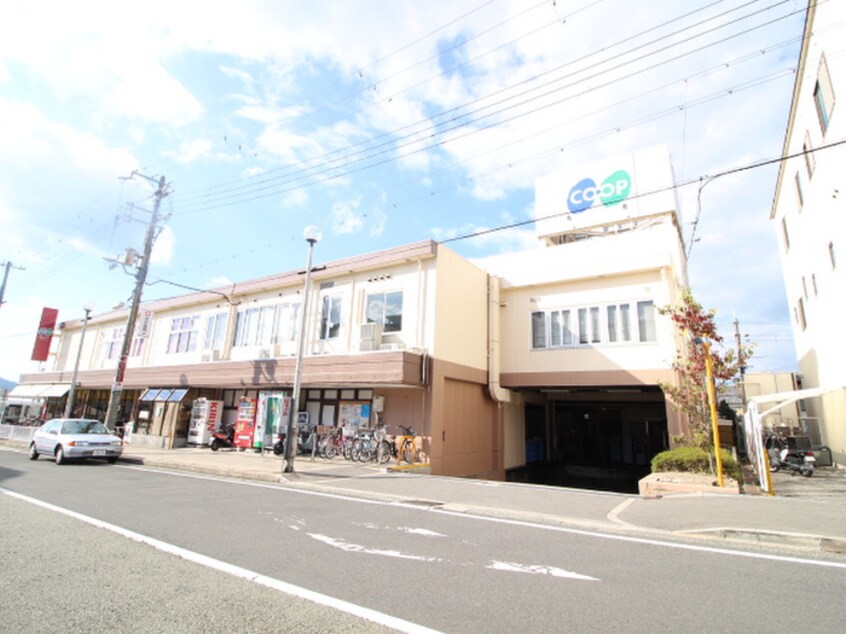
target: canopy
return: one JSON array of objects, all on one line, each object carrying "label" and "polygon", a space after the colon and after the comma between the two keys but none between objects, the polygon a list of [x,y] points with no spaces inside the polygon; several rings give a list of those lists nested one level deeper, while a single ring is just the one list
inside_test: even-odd
[{"label": "canopy", "polygon": [[65,395],[70,388],[70,384],[19,384],[12,389],[8,394],[8,398],[26,398],[30,399],[41,398],[61,397]]}]

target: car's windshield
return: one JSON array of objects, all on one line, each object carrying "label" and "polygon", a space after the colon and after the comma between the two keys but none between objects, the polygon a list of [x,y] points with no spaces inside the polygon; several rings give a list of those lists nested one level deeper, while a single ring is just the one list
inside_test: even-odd
[{"label": "car's windshield", "polygon": [[62,434],[108,434],[108,430],[103,424],[98,421],[86,420],[71,420],[63,423],[62,428]]}]

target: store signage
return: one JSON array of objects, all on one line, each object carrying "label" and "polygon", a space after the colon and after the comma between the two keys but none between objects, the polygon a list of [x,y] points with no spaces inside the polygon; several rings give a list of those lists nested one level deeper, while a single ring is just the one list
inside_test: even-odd
[{"label": "store signage", "polygon": [[43,309],[31,358],[31,360],[38,361],[46,361],[48,357],[51,342],[58,315],[58,309],[46,308]]},{"label": "store signage", "polygon": [[627,171],[622,169],[616,171],[609,176],[599,185],[591,178],[584,178],[571,188],[567,200],[568,209],[573,213],[579,213],[591,208],[596,202],[600,202],[603,206],[613,206],[623,201],[629,196],[631,189],[631,177]]}]

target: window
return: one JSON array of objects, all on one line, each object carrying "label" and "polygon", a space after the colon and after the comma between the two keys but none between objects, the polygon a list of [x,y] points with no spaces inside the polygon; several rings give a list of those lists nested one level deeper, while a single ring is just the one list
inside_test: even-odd
[{"label": "window", "polygon": [[829,258],[831,264],[832,270],[836,269],[836,256],[834,247],[833,242],[829,242],[828,247]]},{"label": "window", "polygon": [[[634,303],[625,303],[606,305],[604,312],[600,306],[592,306],[573,309],[560,309],[545,311],[535,311],[531,313],[532,349],[551,349],[581,345],[610,344],[636,341],[644,343],[657,341],[654,304],[651,300]],[[634,325],[632,320],[633,308],[637,311],[637,321]]]},{"label": "window", "polygon": [[797,314],[799,325],[803,332],[806,328],[806,319],[803,299],[800,297],[798,301],[797,308]]},{"label": "window", "polygon": [[340,330],[341,307],[342,297],[335,294],[335,296],[323,296],[320,336],[320,340],[324,340],[338,337]]},{"label": "window", "polygon": [[808,298],[808,292],[806,280],[805,276],[802,276],[801,281],[802,282],[803,294],[806,301]]},{"label": "window", "polygon": [[233,345],[237,347],[255,345],[258,326],[258,321],[260,309],[255,307],[239,311],[237,315],[235,333],[233,341]]},{"label": "window", "polygon": [[782,217],[782,224],[781,222],[785,249],[786,253],[790,248],[790,242],[786,219],[785,217]]},{"label": "window", "polygon": [[612,343],[621,341],[626,342],[631,341],[630,308],[629,304],[621,304],[607,306],[607,319],[608,341]]},{"label": "window", "polygon": [[798,204],[800,211],[804,204],[804,197],[801,180],[800,173],[797,171],[795,174],[794,180],[797,197]]},{"label": "window", "polygon": [[642,301],[637,303],[637,309],[639,336],[639,342],[653,342],[657,340],[655,324],[655,314],[653,301]]},{"label": "window", "polygon": [[197,325],[199,321],[199,316],[191,316],[189,317],[183,317],[173,318],[171,324],[171,329],[168,342],[167,353],[179,353],[192,352],[196,350],[198,341],[198,334]]},{"label": "window", "polygon": [[265,306],[259,309],[258,318],[256,338],[256,343],[259,345],[269,344],[272,338],[274,323],[275,306]]},{"label": "window", "polygon": [[813,147],[811,143],[809,132],[806,130],[803,148],[804,157],[809,180],[812,176],[815,168],[815,158],[813,152]]},{"label": "window", "polygon": [[273,329],[273,343],[283,343],[295,340],[297,332],[297,317],[299,310],[299,305],[293,303],[285,302],[276,306]]},{"label": "window", "polygon": [[105,331],[101,342],[100,351],[101,360],[110,360],[119,358],[124,337],[125,327],[119,327],[110,329]]},{"label": "window", "polygon": [[823,134],[827,131],[834,106],[835,100],[833,89],[824,54],[821,58],[816,82],[813,93],[816,109]]},{"label": "window", "polygon": [[366,303],[366,323],[377,323],[383,325],[383,332],[394,332],[401,331],[402,327],[403,294],[401,290],[393,292],[373,294],[367,296]]},{"label": "window", "polygon": [[812,282],[812,287],[814,296],[818,296],[818,290],[817,285],[816,278],[815,274],[812,274],[811,278]]},{"label": "window", "polygon": [[203,348],[206,350],[223,350],[228,317],[228,312],[221,312],[207,317]]}]

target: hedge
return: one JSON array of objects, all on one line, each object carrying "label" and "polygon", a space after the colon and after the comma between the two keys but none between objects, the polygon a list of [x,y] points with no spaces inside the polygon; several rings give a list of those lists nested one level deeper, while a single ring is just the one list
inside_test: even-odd
[{"label": "hedge", "polygon": [[[652,473],[670,471],[712,474],[708,451],[698,447],[679,447],[655,455],[651,462]],[[727,450],[723,449],[721,455],[724,475],[732,478],[742,483],[742,476],[738,463]]]}]

